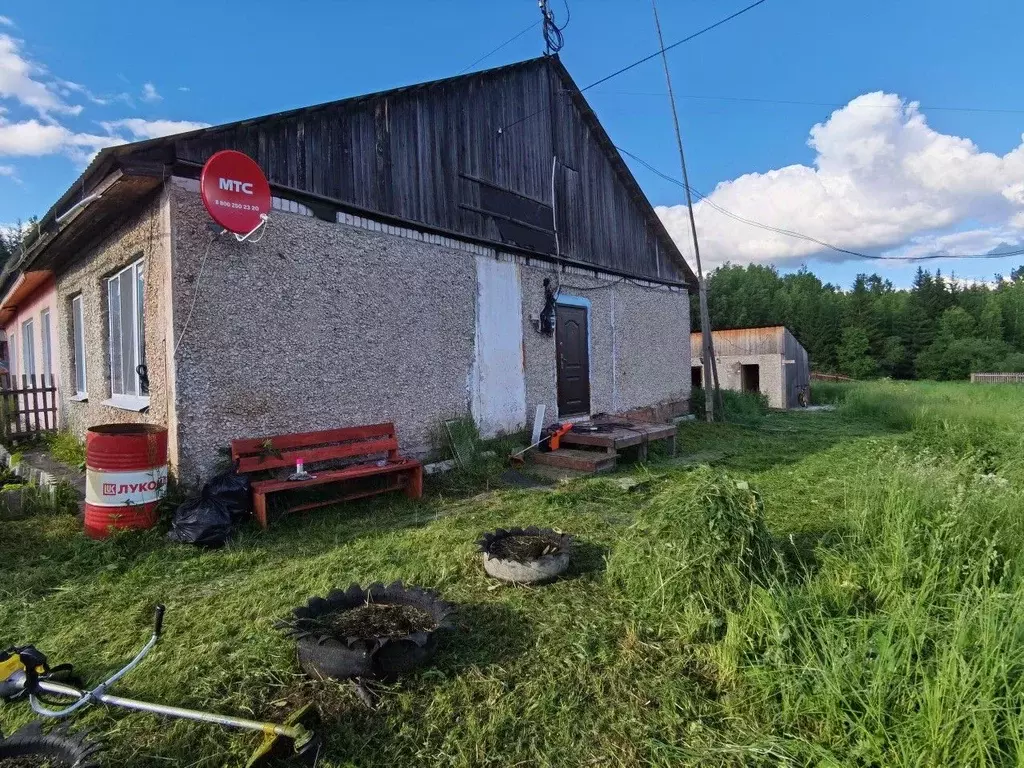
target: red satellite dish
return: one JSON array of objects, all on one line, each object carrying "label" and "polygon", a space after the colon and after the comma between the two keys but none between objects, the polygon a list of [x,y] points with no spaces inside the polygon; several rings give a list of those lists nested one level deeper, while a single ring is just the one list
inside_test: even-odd
[{"label": "red satellite dish", "polygon": [[238,235],[249,235],[262,224],[271,208],[271,193],[267,179],[258,164],[251,158],[243,153],[232,150],[223,150],[212,155],[203,167],[200,178],[201,196],[207,211],[217,224]]}]

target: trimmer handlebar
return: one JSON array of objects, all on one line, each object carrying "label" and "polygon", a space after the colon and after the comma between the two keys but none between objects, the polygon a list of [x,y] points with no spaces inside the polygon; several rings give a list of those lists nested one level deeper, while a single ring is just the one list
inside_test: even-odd
[{"label": "trimmer handlebar", "polygon": [[154,618],[154,636],[159,637],[162,633],[162,628],[165,611],[165,605],[161,604],[158,604],[155,609]]}]

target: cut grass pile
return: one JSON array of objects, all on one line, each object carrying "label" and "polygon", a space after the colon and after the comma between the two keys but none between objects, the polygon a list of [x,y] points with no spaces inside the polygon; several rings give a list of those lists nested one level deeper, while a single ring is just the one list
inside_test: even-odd
[{"label": "cut grass pile", "polygon": [[[689,423],[680,428],[680,458],[622,470],[633,482],[614,475],[576,481],[547,492],[500,490],[469,497],[450,479],[419,505],[392,497],[283,520],[266,534],[247,528],[225,551],[205,552],[165,544],[159,531],[122,535],[101,544],[83,539],[71,517],[55,516],[4,524],[0,552],[7,577],[0,586],[0,644],[35,642],[56,662],[72,661],[93,681],[125,661],[146,636],[152,604],[168,603],[164,640],[148,660],[118,686],[128,696],[283,718],[287,702],[313,700],[322,714],[326,766],[460,765],[827,766],[1018,765],[1024,762],[1024,580],[1020,568],[1024,515],[1019,458],[1024,424],[1024,388],[876,383],[852,386],[836,412],[767,413],[756,427]],[[306,681],[296,670],[293,649],[271,627],[305,598],[353,582],[400,580],[436,590],[460,607],[456,630],[443,638],[433,667],[382,691],[380,710],[370,712],[345,685]],[[111,765],[236,765],[255,738],[139,714],[93,710],[81,719],[106,733]],[[544,588],[496,587],[483,572],[474,542],[485,530],[536,524],[576,533],[577,545],[568,577]],[[0,728],[7,732],[30,717],[26,706],[0,708]]]}]

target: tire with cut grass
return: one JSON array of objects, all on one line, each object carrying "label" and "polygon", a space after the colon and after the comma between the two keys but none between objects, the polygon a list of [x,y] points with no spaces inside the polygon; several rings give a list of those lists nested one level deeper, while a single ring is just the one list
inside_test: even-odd
[{"label": "tire with cut grass", "polygon": [[102,745],[89,739],[86,732],[71,733],[65,725],[45,734],[40,724],[35,722],[20,729],[7,738],[0,739],[0,768],[99,768],[98,754]]},{"label": "tire with cut grass", "polygon": [[494,532],[485,534],[477,543],[483,557],[484,568],[487,574],[502,581],[521,584],[540,584],[553,581],[567,569],[570,561],[572,542],[572,536],[549,529],[529,528],[498,529]]},{"label": "tire with cut grass", "polygon": [[436,593],[395,582],[391,585],[373,584],[366,588],[354,583],[346,591],[334,590],[326,598],[312,597],[305,605],[293,610],[292,619],[279,624],[279,628],[296,639],[298,659],[301,667],[310,676],[319,679],[350,679],[367,677],[392,680],[427,663],[436,649],[439,630],[451,628],[452,605],[443,601]]}]

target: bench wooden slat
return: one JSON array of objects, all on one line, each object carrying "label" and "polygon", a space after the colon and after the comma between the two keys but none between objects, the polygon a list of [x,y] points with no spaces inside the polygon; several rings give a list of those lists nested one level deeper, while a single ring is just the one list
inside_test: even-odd
[{"label": "bench wooden slat", "polygon": [[274,479],[258,481],[252,484],[254,490],[265,493],[288,490],[299,490],[349,479],[396,473],[406,472],[419,463],[413,460],[406,459],[397,463],[393,463],[380,467],[374,465],[359,465],[336,470],[331,470],[315,473],[316,477],[310,480],[299,481],[281,480]]},{"label": "bench wooden slat", "polygon": [[238,472],[244,473],[288,467],[295,467],[296,459],[302,458],[305,464],[310,465],[317,462],[383,453],[391,454],[397,451],[397,440],[392,439],[358,441],[311,448],[298,447],[287,449],[279,449],[280,457],[273,455],[245,456],[238,460]]},{"label": "bench wooden slat", "polygon": [[275,450],[281,451],[300,447],[380,437],[395,437],[396,433],[393,423],[383,423],[379,424],[321,431],[241,439],[231,441],[233,458],[249,454],[261,454],[264,450],[264,445],[269,441]]},{"label": "bench wooden slat", "polygon": [[[394,424],[388,423],[330,430],[234,440],[231,444],[231,453],[238,472],[242,474],[293,467],[299,457],[309,466],[319,462],[365,456],[367,461],[336,469],[317,470],[313,467],[307,467],[317,477],[304,481],[272,479],[256,481],[252,485],[254,515],[264,528],[268,527],[267,495],[335,484],[342,486],[348,481],[378,475],[387,475],[395,479],[380,488],[357,488],[346,492],[343,487],[335,498],[290,507],[285,511],[294,512],[395,490],[403,490],[411,498],[420,498],[423,490],[423,468],[419,461],[400,457]],[[380,466],[372,458],[387,453],[387,463]]]}]

